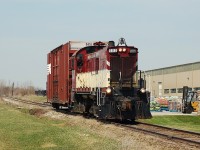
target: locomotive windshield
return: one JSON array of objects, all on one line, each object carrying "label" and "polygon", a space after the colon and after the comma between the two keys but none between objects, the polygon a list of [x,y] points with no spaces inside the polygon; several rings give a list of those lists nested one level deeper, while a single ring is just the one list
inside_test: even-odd
[{"label": "locomotive windshield", "polygon": [[[120,89],[120,92],[127,96],[132,96],[131,93],[134,93],[134,88],[138,88],[138,84],[136,81],[136,72],[138,68],[137,64],[138,50],[138,49],[132,46],[132,47],[126,46],[128,45],[123,46],[119,45],[120,46],[113,47],[109,47],[108,50],[109,57],[110,63],[110,83],[111,87],[115,87],[115,89]],[[127,92],[127,91],[132,91],[128,93]]]},{"label": "locomotive windshield", "polygon": [[120,85],[124,87],[132,87],[135,82],[134,75],[136,71],[136,68],[132,66],[136,65],[135,64],[135,59],[132,57],[120,57],[122,58],[116,57],[111,57],[110,60],[111,79],[111,85],[118,86]]}]

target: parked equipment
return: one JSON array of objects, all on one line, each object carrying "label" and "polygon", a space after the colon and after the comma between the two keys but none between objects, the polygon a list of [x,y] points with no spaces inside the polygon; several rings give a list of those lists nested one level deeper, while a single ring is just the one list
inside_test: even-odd
[{"label": "parked equipment", "polygon": [[200,104],[199,96],[199,92],[195,91],[189,91],[189,87],[188,86],[184,86],[183,88],[183,92],[182,107],[182,111],[183,113],[187,113],[198,112],[199,108],[199,102]]},{"label": "parked equipment", "polygon": [[[138,60],[138,49],[135,47],[126,45],[125,39],[121,38],[117,46],[116,47],[114,41],[102,42],[73,42],[71,41],[52,50],[48,55],[48,65],[47,88],[47,98],[54,108],[58,109],[62,106],[66,106],[72,111],[77,111],[85,113],[87,115],[94,115],[100,118],[107,119],[116,119],[125,120],[127,119],[134,120],[138,118],[151,118],[149,103],[149,94],[141,85],[143,84],[138,84],[138,79],[139,75],[137,74],[138,68],[137,64]],[[139,81],[141,81],[141,75]]]}]

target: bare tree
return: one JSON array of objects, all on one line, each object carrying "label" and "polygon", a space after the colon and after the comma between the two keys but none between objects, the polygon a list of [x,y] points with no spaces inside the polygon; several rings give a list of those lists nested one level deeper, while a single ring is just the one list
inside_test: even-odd
[{"label": "bare tree", "polygon": [[9,96],[10,91],[10,87],[8,86],[7,85],[5,81],[4,80],[0,80],[0,96],[5,96],[3,95],[8,96]]},{"label": "bare tree", "polygon": [[20,87],[17,83],[17,85],[16,87],[14,82],[11,84],[10,80],[8,86],[6,82],[7,81],[1,80],[0,81],[0,96],[7,96],[22,95],[20,96],[30,95],[35,93],[35,89],[31,82],[27,82],[23,83]]}]

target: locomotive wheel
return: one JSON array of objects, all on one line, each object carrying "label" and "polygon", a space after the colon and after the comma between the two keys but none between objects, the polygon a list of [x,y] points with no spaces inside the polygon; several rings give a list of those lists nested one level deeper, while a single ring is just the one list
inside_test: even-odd
[{"label": "locomotive wheel", "polygon": [[52,107],[56,109],[57,110],[59,110],[60,107],[58,103],[52,103]]}]

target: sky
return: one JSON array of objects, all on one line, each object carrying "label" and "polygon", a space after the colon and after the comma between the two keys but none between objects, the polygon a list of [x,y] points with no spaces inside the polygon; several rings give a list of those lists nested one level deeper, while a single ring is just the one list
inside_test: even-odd
[{"label": "sky", "polygon": [[117,43],[119,38],[125,38],[127,45],[133,45],[139,49],[139,60],[138,64],[140,70],[149,70],[200,61],[200,0],[101,0],[97,1],[91,0],[0,0],[0,79],[10,83],[14,82],[20,85],[25,83],[29,83],[38,88],[45,89],[46,85],[47,67],[47,53],[58,46],[72,40],[79,41],[106,41],[113,40]]}]

